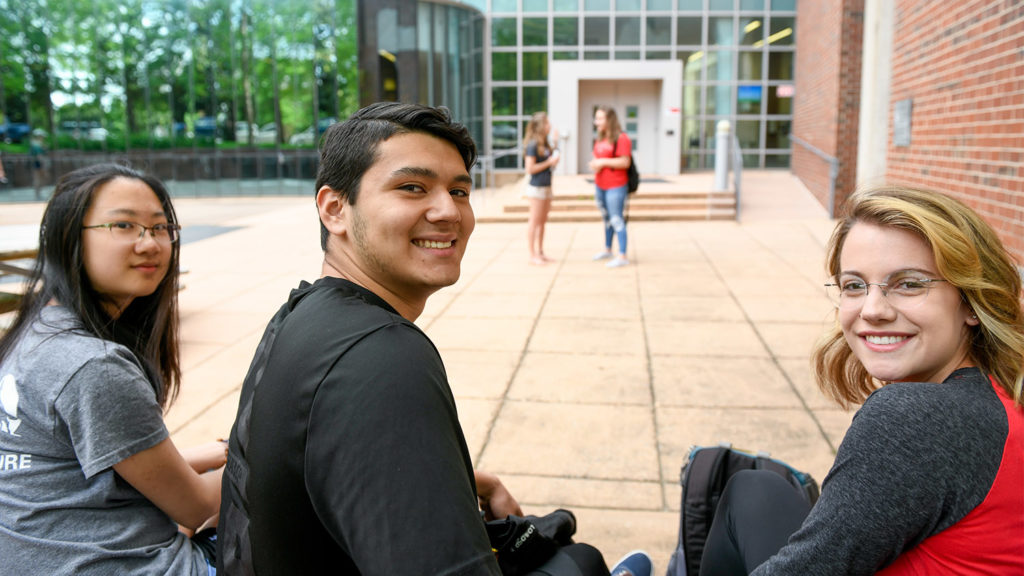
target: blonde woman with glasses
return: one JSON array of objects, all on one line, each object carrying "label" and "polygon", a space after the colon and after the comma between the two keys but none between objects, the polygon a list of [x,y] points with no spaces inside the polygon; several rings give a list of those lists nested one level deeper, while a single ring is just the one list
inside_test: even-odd
[{"label": "blonde woman with glasses", "polygon": [[226,460],[226,445],[216,441],[179,453],[164,426],[163,411],[174,398],[180,381],[177,308],[179,231],[169,194],[159,180],[119,165],[105,164],[78,169],[61,178],[46,208],[40,229],[38,259],[16,320],[0,342],[0,557],[5,568],[35,574],[157,574],[206,575],[214,573],[216,542],[212,528],[219,510],[222,467]]},{"label": "blonde woman with glasses", "polygon": [[817,504],[809,511],[785,484],[757,472],[736,474],[722,497],[703,557],[701,574],[1024,574],[1024,409],[1022,405],[1024,342],[1020,271],[990,226],[965,204],[935,192],[901,187],[879,187],[854,194],[827,247],[828,286],[836,305],[836,324],[812,352],[813,371],[823,392],[843,407],[862,403],[840,447]]}]

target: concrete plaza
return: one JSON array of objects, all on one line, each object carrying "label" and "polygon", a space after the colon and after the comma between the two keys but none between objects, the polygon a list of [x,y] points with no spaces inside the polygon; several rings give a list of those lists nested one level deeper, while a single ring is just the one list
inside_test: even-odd
[{"label": "concrete plaza", "polygon": [[[676,541],[679,514],[679,468],[690,446],[728,441],[739,447],[769,452],[822,480],[852,415],[834,407],[814,388],[807,360],[813,342],[833,318],[822,288],[824,247],[834,224],[796,178],[785,171],[749,171],[744,174],[741,221],[675,222],[634,222],[629,225],[629,267],[610,270],[590,257],[602,248],[603,232],[594,222],[549,224],[545,251],[556,261],[546,266],[529,265],[524,224],[479,224],[470,242],[459,283],[435,294],[417,323],[436,343],[446,365],[471,453],[477,467],[498,473],[528,513],[543,513],[562,506],[576,512],[579,539],[599,547],[610,564],[632,548],[647,549],[662,574]],[[182,224],[196,235],[182,246],[182,265],[188,270],[181,295],[184,382],[179,400],[167,413],[167,424],[179,446],[227,436],[234,417],[241,383],[267,320],[301,279],[314,280],[320,272],[319,232],[310,189],[309,196],[282,198],[186,198],[175,201]],[[517,186],[474,192],[477,213],[485,216],[516,200]],[[29,203],[0,206],[0,227],[38,223],[43,205]],[[581,177],[556,176],[555,188],[589,190]],[[710,185],[710,175],[677,176],[687,186]]]}]

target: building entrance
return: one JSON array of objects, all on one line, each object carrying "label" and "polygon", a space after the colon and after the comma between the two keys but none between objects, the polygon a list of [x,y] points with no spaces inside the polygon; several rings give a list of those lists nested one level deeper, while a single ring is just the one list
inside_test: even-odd
[{"label": "building entrance", "polygon": [[661,88],[659,80],[631,80],[627,81],[593,80],[582,80],[579,84],[579,114],[577,132],[581,137],[578,141],[581,173],[591,173],[588,163],[592,155],[592,148],[597,135],[593,125],[593,113],[598,106],[609,106],[614,108],[622,128],[633,143],[633,155],[639,172],[648,174],[656,172],[656,160],[658,156],[658,141],[656,137],[659,131],[658,102]]},{"label": "building entrance", "polygon": [[614,108],[623,129],[633,141],[634,158],[641,173],[670,175],[680,173],[680,148],[682,65],[680,61],[588,61],[582,62],[551,60],[549,64],[548,110],[550,118],[561,134],[564,157],[557,170],[564,174],[586,174],[591,172],[589,168],[595,136],[592,120],[595,106],[604,105]]}]

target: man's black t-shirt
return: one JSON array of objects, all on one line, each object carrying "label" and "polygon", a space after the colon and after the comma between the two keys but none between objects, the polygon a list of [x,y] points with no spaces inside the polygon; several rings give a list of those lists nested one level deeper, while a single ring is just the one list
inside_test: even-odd
[{"label": "man's black t-shirt", "polygon": [[440,355],[425,334],[376,295],[344,279],[324,278],[311,285],[303,283],[269,323],[243,385],[239,411],[230,439],[230,456],[224,477],[219,536],[219,574],[499,574],[477,505],[472,466]]}]

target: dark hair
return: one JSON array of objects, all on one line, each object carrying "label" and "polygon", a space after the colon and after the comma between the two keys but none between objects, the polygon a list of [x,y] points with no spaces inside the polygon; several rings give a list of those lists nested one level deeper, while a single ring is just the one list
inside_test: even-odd
[{"label": "dark hair", "polygon": [[128,167],[114,164],[100,164],[78,169],[68,173],[59,180],[45,210],[39,232],[39,252],[16,318],[10,329],[0,340],[0,363],[10,353],[21,335],[52,299],[77,315],[83,329],[96,337],[122,344],[132,351],[142,365],[161,405],[165,408],[177,395],[180,379],[178,344],[178,309],[177,305],[179,244],[172,244],[168,272],[152,295],[136,297],[117,319],[112,319],[102,306],[102,298],[93,288],[84,271],[81,240],[83,220],[97,189],[117,177],[142,181],[155,193],[169,222],[177,223],[169,193],[159,180]]},{"label": "dark hair", "polygon": [[[415,132],[424,133],[451,142],[462,157],[468,172],[476,161],[476,145],[465,126],[453,120],[447,108],[395,102],[379,102],[361,109],[342,122],[329,127],[322,140],[320,152],[320,162],[316,182],[316,191],[327,185],[352,205],[356,204],[362,177],[377,160],[379,144],[395,135]],[[328,234],[327,230],[321,222],[321,248],[325,250]]]}]

